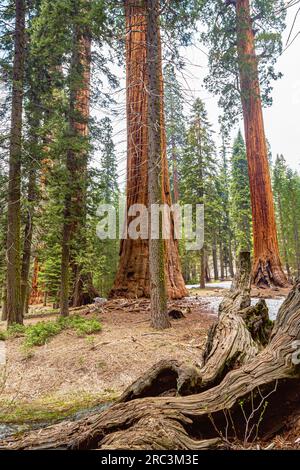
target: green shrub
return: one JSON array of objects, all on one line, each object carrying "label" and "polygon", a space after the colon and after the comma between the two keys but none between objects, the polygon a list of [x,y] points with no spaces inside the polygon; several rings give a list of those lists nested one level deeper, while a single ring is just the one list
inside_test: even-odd
[{"label": "green shrub", "polygon": [[2,331],[0,331],[0,339],[1,341],[5,341],[7,339],[7,335],[6,332]]},{"label": "green shrub", "polygon": [[35,346],[39,346],[43,345],[52,337],[56,335],[61,332],[63,328],[58,322],[53,322],[50,321],[46,322],[39,322],[33,325],[27,326],[25,333],[25,346],[30,347]]},{"label": "green shrub", "polygon": [[14,325],[10,325],[7,329],[7,337],[12,338],[23,336],[24,336],[26,328],[25,325],[19,324],[12,324]]},{"label": "green shrub", "polygon": [[78,335],[81,336],[90,335],[97,332],[101,331],[102,327],[100,323],[97,319],[84,319],[81,317],[77,317],[79,318],[74,317],[71,328],[73,328]]},{"label": "green shrub", "polygon": [[64,328],[74,329],[79,336],[83,336],[88,335],[101,331],[102,327],[100,321],[94,318],[88,319],[78,315],[74,315],[76,316],[71,316],[66,318],[62,318],[57,321],[62,324]]},{"label": "green shrub", "polygon": [[41,346],[47,343],[51,337],[55,336],[65,329],[72,329],[80,336],[90,335],[97,332],[101,331],[102,327],[100,322],[96,318],[88,319],[78,315],[67,317],[60,317],[55,321],[43,321],[27,326],[15,324],[9,327],[6,333],[0,331],[0,339],[2,339],[1,334],[5,340],[8,337],[12,337],[25,336],[24,345],[25,349],[35,346]]}]

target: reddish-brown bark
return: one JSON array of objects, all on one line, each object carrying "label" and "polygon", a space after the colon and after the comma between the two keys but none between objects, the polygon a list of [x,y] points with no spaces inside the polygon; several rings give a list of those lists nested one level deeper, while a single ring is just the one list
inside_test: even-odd
[{"label": "reddish-brown bark", "polygon": [[75,244],[84,251],[86,240],[85,234],[86,212],[86,198],[87,164],[88,152],[86,146],[89,133],[90,101],[91,50],[91,35],[89,29],[76,26],[74,38],[74,45],[70,75],[71,79],[70,110],[70,135],[82,149],[76,150],[71,146],[68,150],[66,164],[69,176],[70,186],[66,194],[65,203],[65,217],[63,230],[60,305],[61,315],[67,316],[70,301],[69,282],[69,270],[71,265],[75,282],[72,294],[72,303],[74,307],[87,303],[91,303],[98,293],[92,285],[91,275],[82,276],[82,267],[77,261],[72,248]]},{"label": "reddish-brown bark", "polygon": [[254,247],[254,260],[252,276],[254,284],[260,287],[273,286],[279,286],[283,287],[287,285],[287,279],[283,271],[280,259],[276,227],[274,206],[268,160],[266,140],[264,128],[257,59],[254,40],[254,34],[251,21],[249,0],[236,0],[238,50],[240,81],[248,164],[252,210]]},{"label": "reddish-brown bark", "polygon": [[[147,86],[146,41],[146,32],[147,28],[146,9],[140,1],[137,5],[137,1],[131,0],[125,1],[126,27],[127,107],[127,207],[137,204],[148,205],[148,180],[147,176],[148,160],[148,145],[147,112],[148,107]],[[129,238],[121,241],[120,252],[120,264],[114,285],[110,296],[141,297],[150,295],[149,272],[149,249],[148,240],[133,240]],[[177,243],[172,236],[165,244],[165,257],[164,261],[167,292],[170,298],[181,298],[187,294],[181,270]],[[163,175],[163,190],[162,201],[171,205],[170,187],[166,153],[166,137],[164,125],[164,109],[161,105],[161,139]],[[161,98],[163,104],[163,89],[162,68],[160,64],[161,86]],[[128,224],[132,221],[129,216]]]},{"label": "reddish-brown bark", "polygon": [[[79,33],[78,42],[78,59],[81,69],[82,79],[82,83],[75,93],[75,111],[77,116],[72,123],[74,134],[83,139],[87,140],[89,136],[90,98],[91,64],[91,37],[88,31],[83,34]],[[73,225],[73,235],[75,240],[79,241],[82,249],[86,243],[84,231],[84,227],[86,223],[86,185],[87,163],[87,152],[84,150],[78,159],[78,165],[77,169],[80,183],[76,189],[74,209],[75,221]],[[72,305],[75,307],[85,304],[91,303],[95,297],[100,295],[93,285],[91,273],[82,274],[82,267],[76,261],[71,259],[71,265],[74,277],[74,287],[72,297]]]},{"label": "reddish-brown bark", "polygon": [[21,300],[21,252],[20,248],[21,214],[21,172],[22,138],[23,91],[24,81],[25,39],[25,10],[26,8],[24,0],[15,0],[15,22],[14,45],[13,75],[12,90],[11,127],[10,132],[9,155],[8,202],[7,219],[7,304],[6,302],[8,324],[23,323],[23,316]]},{"label": "reddish-brown bark", "polygon": [[39,261],[37,257],[34,258],[33,272],[32,279],[30,296],[29,300],[29,304],[31,305],[35,304],[39,304],[43,302],[44,294],[39,283],[39,279],[40,267]]}]

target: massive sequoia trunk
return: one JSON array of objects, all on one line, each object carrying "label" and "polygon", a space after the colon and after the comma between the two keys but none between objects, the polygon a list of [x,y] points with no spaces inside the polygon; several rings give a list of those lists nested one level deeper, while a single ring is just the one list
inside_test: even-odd
[{"label": "massive sequoia trunk", "polygon": [[287,279],[282,269],[279,253],[273,197],[269,169],[261,100],[257,60],[254,42],[254,35],[250,13],[249,0],[236,0],[238,54],[241,92],[247,153],[252,210],[254,247],[253,281],[258,287],[279,286],[284,288],[287,284]]},{"label": "massive sequoia trunk", "polygon": [[[165,244],[162,234],[162,227],[157,227],[159,230],[158,238],[152,236],[154,206],[163,204],[163,193],[162,188],[163,180],[161,127],[161,107],[162,103],[160,92],[162,85],[160,81],[162,77],[160,72],[161,58],[158,50],[159,46],[159,0],[147,0],[147,34],[146,34],[148,74],[148,109],[147,116],[149,141],[148,150],[148,198],[150,222],[149,227],[149,256],[150,292],[150,307],[151,323],[154,328],[161,329],[170,327],[167,305],[164,261],[165,255]],[[157,221],[161,226],[161,220]]]},{"label": "massive sequoia trunk", "polygon": [[9,157],[8,209],[7,221],[7,316],[8,324],[19,323],[23,322],[21,299],[21,279],[20,224],[21,210],[20,206],[21,194],[21,163],[22,141],[22,122],[23,100],[24,67],[25,47],[25,2],[22,0],[15,0],[15,7],[16,18],[15,25],[14,55],[13,72],[12,101],[11,126]]},{"label": "massive sequoia trunk", "polygon": [[182,364],[177,361],[163,361],[154,366],[126,390],[118,402],[105,411],[76,422],[65,422],[0,442],[1,449],[47,449],[51,448],[70,449],[203,449],[229,447],[239,438],[245,446],[257,438],[268,439],[294,422],[300,411],[300,372],[298,339],[300,335],[300,282],[295,286],[282,306],[272,330],[267,315],[266,303],[262,301],[255,307],[250,307],[250,254],[242,253],[240,261],[240,268],[231,290],[220,307],[219,321],[210,331],[201,364]]},{"label": "massive sequoia trunk", "polygon": [[[134,204],[142,204],[148,207],[148,180],[147,176],[148,162],[148,142],[147,113],[148,105],[147,86],[148,76],[146,58],[147,11],[144,2],[138,2],[134,0],[125,0],[126,30],[127,121],[127,209]],[[128,239],[121,240],[119,269],[110,296],[139,297],[149,297],[150,293],[149,270],[149,249],[148,240],[140,239],[136,240]],[[170,298],[181,298],[187,294],[181,271],[177,242],[171,233],[171,239],[165,242],[165,251],[164,262],[167,293]],[[164,122],[162,66],[160,61],[159,68],[161,88],[160,92],[161,104],[160,120],[162,163],[163,171],[162,180],[163,196],[162,200],[171,206],[170,188],[166,152],[166,139]],[[161,58],[161,45],[159,39],[158,50]],[[128,217],[127,227],[133,218]]]}]

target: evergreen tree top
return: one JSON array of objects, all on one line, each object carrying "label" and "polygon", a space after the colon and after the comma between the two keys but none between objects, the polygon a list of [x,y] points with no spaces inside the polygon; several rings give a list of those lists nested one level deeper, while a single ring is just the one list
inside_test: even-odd
[{"label": "evergreen tree top", "polygon": [[[203,7],[201,13],[201,18],[204,25],[204,31],[201,35],[204,44],[208,47],[209,67],[209,74],[204,81],[209,91],[219,96],[219,106],[224,110],[224,122],[230,123],[236,122],[241,110],[237,40],[237,19],[235,1],[216,0],[203,2]],[[286,8],[283,0],[254,0],[250,2],[252,26],[255,37],[255,42],[263,104],[268,105],[272,104],[271,93],[271,81],[282,77],[281,73],[277,73],[274,68],[276,60],[282,51],[282,45],[281,34],[285,26]]]}]

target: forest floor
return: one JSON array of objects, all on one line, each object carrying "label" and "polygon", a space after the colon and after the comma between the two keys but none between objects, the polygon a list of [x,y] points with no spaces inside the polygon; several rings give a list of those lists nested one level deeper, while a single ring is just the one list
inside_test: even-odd
[{"label": "forest floor", "polygon": [[[184,318],[172,321],[172,328],[159,333],[150,327],[149,300],[110,300],[101,305],[88,306],[71,312],[89,318],[96,318],[101,321],[102,331],[81,338],[72,330],[68,329],[51,338],[45,345],[24,349],[23,345],[24,337],[13,337],[5,341],[6,364],[0,367],[0,435],[2,423],[30,423],[55,421],[75,414],[80,411],[113,401],[136,379],[154,364],[163,359],[175,359],[196,364],[200,359],[210,325],[218,319],[216,314],[218,303],[212,308],[214,299],[219,300],[225,294],[227,286],[220,288],[213,285],[204,290],[191,289],[189,298],[171,302],[168,308],[181,310],[184,314]],[[42,321],[55,321],[58,314],[49,307],[35,306],[25,320],[25,326]],[[300,421],[298,426],[273,442],[276,448],[293,446],[300,435]],[[259,291],[253,290],[252,296],[273,299],[281,299],[287,295],[288,290],[269,290]],[[5,325],[0,323],[0,329],[4,329]]]},{"label": "forest floor", "polygon": [[[179,301],[172,302],[170,309],[175,308],[184,312],[185,318],[172,321],[172,328],[159,333],[150,327],[149,316],[149,301],[145,300],[134,301],[122,300],[109,301],[102,307],[82,309],[79,313],[87,318],[98,318],[101,322],[103,331],[80,338],[73,330],[66,330],[51,339],[43,346],[36,346],[29,350],[23,348],[23,337],[9,338],[6,342],[6,365],[3,369],[3,384],[0,388],[0,423],[7,422],[42,421],[71,414],[80,409],[111,401],[118,397],[128,386],[151,366],[162,359],[174,358],[193,363],[200,359],[208,328],[216,319],[216,315],[205,308],[205,303],[193,297]],[[32,324],[44,319],[55,321],[56,315],[44,312],[25,319],[25,325]]]}]

